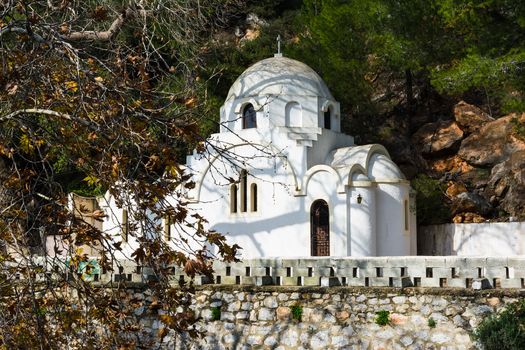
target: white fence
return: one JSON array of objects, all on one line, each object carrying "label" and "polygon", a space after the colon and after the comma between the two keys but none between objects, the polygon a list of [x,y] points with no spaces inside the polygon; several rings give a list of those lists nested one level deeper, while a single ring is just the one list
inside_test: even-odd
[{"label": "white fence", "polygon": [[525,222],[502,222],[498,223],[484,223],[450,224],[426,226],[418,228],[418,254],[427,255],[446,255],[469,256],[504,256],[525,255]]},{"label": "white fence", "polygon": [[[338,286],[369,287],[448,287],[482,289],[491,288],[525,288],[525,257],[493,257],[415,256],[409,257],[328,258],[306,258],[286,259],[274,258],[245,260],[235,263],[213,262],[214,272],[212,276],[196,276],[194,283],[200,285],[206,284],[250,286],[276,285],[285,286],[319,286],[323,287]],[[115,283],[143,283],[156,279],[151,268],[138,266],[132,261],[119,262],[112,271],[104,271],[99,267],[95,259],[88,264],[84,265],[75,273],[81,274],[84,279],[103,285],[109,285]],[[189,282],[189,277],[179,268],[171,268],[171,279],[174,284],[180,281]],[[57,274],[57,278],[63,277],[63,271],[71,272],[65,263],[65,269],[50,268],[42,269],[48,275]],[[24,277],[16,275],[15,279]]]}]

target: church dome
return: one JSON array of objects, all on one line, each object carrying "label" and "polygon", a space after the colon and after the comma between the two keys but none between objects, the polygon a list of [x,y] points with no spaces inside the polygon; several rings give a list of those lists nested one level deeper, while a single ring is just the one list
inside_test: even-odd
[{"label": "church dome", "polygon": [[329,100],[334,100],[328,88],[320,76],[311,68],[305,64],[296,60],[284,57],[273,57],[262,60],[256,63],[244,71],[238,78],[231,87],[228,94],[227,100],[239,98],[254,97],[264,95],[314,96],[325,98]]}]

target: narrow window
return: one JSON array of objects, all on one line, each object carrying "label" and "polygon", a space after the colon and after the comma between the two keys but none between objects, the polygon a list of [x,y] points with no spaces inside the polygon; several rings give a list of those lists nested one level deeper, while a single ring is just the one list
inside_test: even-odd
[{"label": "narrow window", "polygon": [[329,107],[324,113],[324,128],[327,129],[331,129],[331,111]]},{"label": "narrow window", "polygon": [[168,216],[164,218],[164,237],[166,241],[170,241],[171,239],[171,220],[169,216]]},{"label": "narrow window", "polygon": [[240,191],[241,203],[241,212],[246,212],[247,210],[247,199],[248,195],[247,190],[248,190],[247,185],[247,172],[246,170],[242,170],[240,176],[241,187]]},{"label": "narrow window", "polygon": [[404,219],[405,231],[408,231],[409,229],[409,215],[408,200],[404,200]]},{"label": "narrow window", "polygon": [[244,129],[255,128],[257,127],[256,116],[256,112],[252,104],[247,104],[244,108],[242,114],[242,128]]},{"label": "narrow window", "polygon": [[129,225],[128,222],[128,213],[127,209],[123,209],[122,212],[122,220],[121,224],[122,236],[122,240],[125,242],[129,241],[128,240]]},{"label": "narrow window", "polygon": [[237,206],[237,186],[236,184],[232,184],[230,187],[230,212],[232,213],[236,213],[238,209]]},{"label": "narrow window", "polygon": [[250,191],[251,207],[251,211],[253,212],[257,212],[257,185],[254,183],[252,183],[250,187]]}]

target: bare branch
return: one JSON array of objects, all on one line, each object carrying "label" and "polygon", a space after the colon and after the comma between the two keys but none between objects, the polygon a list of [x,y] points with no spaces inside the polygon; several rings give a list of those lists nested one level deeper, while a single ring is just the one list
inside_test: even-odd
[{"label": "bare branch", "polygon": [[66,35],[61,36],[63,39],[69,41],[105,41],[103,42],[111,41],[119,32],[124,24],[129,20],[137,16],[145,16],[147,11],[141,10],[134,10],[127,8],[123,13],[119,14],[106,31],[80,31],[72,32]]}]

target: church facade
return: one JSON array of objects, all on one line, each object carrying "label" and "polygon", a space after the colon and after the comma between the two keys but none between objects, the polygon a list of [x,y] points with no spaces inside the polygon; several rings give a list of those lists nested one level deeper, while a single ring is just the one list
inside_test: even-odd
[{"label": "church facade", "polygon": [[226,100],[220,111],[220,132],[210,136],[204,150],[187,157],[187,167],[196,185],[187,195],[192,209],[199,211],[209,221],[209,228],[224,234],[230,243],[235,243],[242,247],[241,258],[319,256],[369,256],[416,255],[416,243],[415,202],[409,184],[382,145],[355,145],[352,137],[341,133],[340,107],[319,75],[304,63],[278,55],[258,62],[246,70],[231,87]]}]

